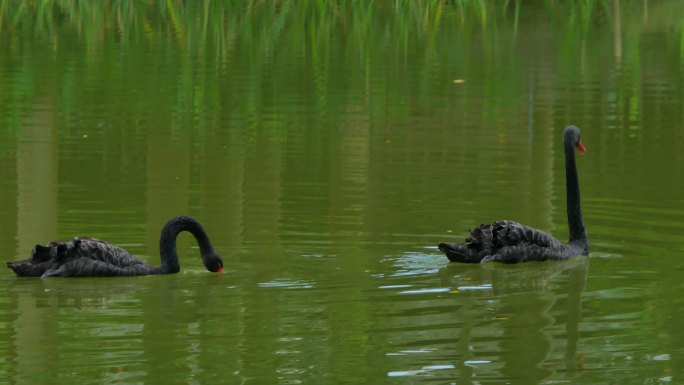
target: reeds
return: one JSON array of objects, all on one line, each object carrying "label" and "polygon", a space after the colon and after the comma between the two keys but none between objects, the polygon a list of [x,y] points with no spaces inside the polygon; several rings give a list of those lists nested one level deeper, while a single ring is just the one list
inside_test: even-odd
[{"label": "reeds", "polygon": [[[566,32],[557,40],[555,76],[593,77],[605,68],[607,61],[629,71],[619,71],[632,77],[619,85],[626,101],[633,97],[643,69],[638,35],[656,28],[667,30],[666,50],[684,60],[684,6],[679,1],[651,4],[646,0],[596,1],[590,0],[547,0],[543,7],[531,6],[520,0],[493,1],[477,0],[406,1],[258,0],[204,1],[157,0],[138,2],[122,0],[96,1],[76,0],[0,0],[0,41],[5,48],[5,59],[0,61],[0,71],[26,74],[9,87],[18,87],[4,94],[4,102],[18,101],[45,83],[34,75],[43,72],[36,68],[47,63],[55,67],[50,81],[61,94],[79,88],[84,79],[96,79],[101,85],[111,79],[109,94],[125,93],[122,84],[149,91],[174,83],[174,90],[154,96],[171,103],[175,112],[186,111],[190,119],[204,109],[226,104],[220,88],[212,87],[220,77],[223,87],[235,87],[240,80],[240,111],[255,111],[264,106],[262,88],[268,83],[273,99],[283,98],[290,77],[298,77],[302,95],[317,107],[347,104],[343,99],[331,104],[329,89],[334,81],[343,94],[366,95],[381,93],[427,99],[454,79],[494,79],[484,85],[490,95],[515,100],[528,86],[523,68],[534,66],[534,49],[528,56],[515,54],[523,18],[529,23],[545,18]],[[141,74],[122,68],[121,54],[142,56],[138,62],[147,67]],[[620,36],[630,36],[616,49],[612,26],[617,16],[623,21]],[[589,39],[605,41],[597,52],[587,52]],[[411,82],[397,82],[397,74],[413,71]],[[10,58],[27,58],[27,51],[32,58],[19,65]],[[166,71],[173,62],[181,75]],[[460,87],[467,91],[473,82],[467,81]],[[386,108],[379,101],[369,108]],[[143,61],[144,52],[155,52]],[[381,79],[373,85],[369,79]]]}]

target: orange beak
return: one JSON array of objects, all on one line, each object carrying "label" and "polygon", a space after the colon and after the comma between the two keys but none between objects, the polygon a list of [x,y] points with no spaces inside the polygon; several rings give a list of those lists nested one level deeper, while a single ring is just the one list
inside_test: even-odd
[{"label": "orange beak", "polygon": [[586,149],[580,138],[580,140],[576,146],[577,150],[582,154],[586,153]]}]

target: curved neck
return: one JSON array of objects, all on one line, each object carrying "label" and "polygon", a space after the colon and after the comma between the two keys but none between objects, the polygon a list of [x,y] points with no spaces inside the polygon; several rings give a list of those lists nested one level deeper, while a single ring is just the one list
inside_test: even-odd
[{"label": "curved neck", "polygon": [[193,234],[198,243],[202,255],[206,255],[213,252],[213,248],[204,230],[200,224],[192,218],[183,216],[175,217],[168,221],[162,230],[160,241],[161,270],[165,273],[176,273],[180,271],[180,266],[176,246],[176,239],[179,233],[183,231],[187,231]]},{"label": "curved neck", "polygon": [[575,157],[575,150],[573,145],[566,141],[565,145],[566,188],[567,212],[570,237],[569,242],[581,242],[586,245],[588,240],[584,225],[580,199],[580,192]]}]

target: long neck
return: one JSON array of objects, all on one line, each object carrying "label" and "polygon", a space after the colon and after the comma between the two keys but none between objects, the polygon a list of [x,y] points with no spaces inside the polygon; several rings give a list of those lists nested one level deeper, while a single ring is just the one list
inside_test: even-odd
[{"label": "long neck", "polygon": [[180,272],[180,266],[176,246],[176,239],[179,233],[183,231],[188,231],[193,234],[198,243],[202,256],[213,252],[213,248],[205,232],[200,224],[192,218],[183,216],[178,216],[169,220],[162,230],[160,241],[161,268],[162,272],[168,274]]},{"label": "long neck", "polygon": [[580,193],[579,184],[575,159],[575,150],[573,145],[566,141],[565,146],[566,185],[567,212],[570,236],[569,242],[581,242],[585,245],[588,241],[584,225],[580,199]]}]

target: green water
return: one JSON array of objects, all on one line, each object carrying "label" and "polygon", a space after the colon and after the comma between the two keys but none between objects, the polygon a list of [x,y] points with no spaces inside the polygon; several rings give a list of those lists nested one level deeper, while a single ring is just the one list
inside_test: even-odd
[{"label": "green water", "polygon": [[[173,215],[192,215],[203,224],[226,265],[224,275],[205,272],[191,236],[179,238],[182,272],[171,276],[83,279],[24,279],[5,269],[0,277],[0,383],[21,384],[239,384],[533,384],[680,383],[684,381],[684,98],[684,3],[677,1],[618,1],[608,2],[404,2],[260,1],[210,2],[0,2],[0,254],[6,260],[26,258],[34,244],[81,235],[105,239],[157,264],[160,227]],[[588,152],[577,160],[591,255],[567,261],[516,265],[450,265],[435,246],[440,241],[461,241],[471,227],[498,219],[513,219],[567,238],[561,131],[568,123],[579,126]]]}]

